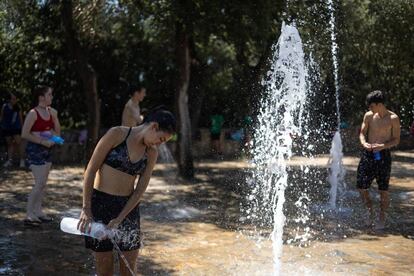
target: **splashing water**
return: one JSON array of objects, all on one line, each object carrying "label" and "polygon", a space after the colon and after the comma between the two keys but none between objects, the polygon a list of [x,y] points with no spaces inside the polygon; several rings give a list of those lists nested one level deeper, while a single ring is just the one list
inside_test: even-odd
[{"label": "splashing water", "polygon": [[[331,43],[331,51],[333,63],[333,70],[335,86],[336,112],[337,110],[337,125],[338,129],[334,136],[331,147],[330,153],[330,157],[329,172],[328,181],[331,186],[330,191],[329,204],[331,208],[336,209],[336,203],[338,194],[338,188],[345,187],[344,180],[345,173],[345,169],[342,162],[343,155],[342,148],[342,142],[340,132],[341,118],[340,114],[339,93],[340,88],[339,85],[338,62],[337,55],[338,47],[336,42],[335,19],[333,3],[333,0],[328,0],[328,9],[330,13],[330,18],[329,25],[330,23]],[[339,192],[344,192],[341,189]]]},{"label": "splashing water", "polygon": [[131,267],[129,263],[124,255],[115,241],[111,239],[112,242],[115,248],[119,255],[122,259],[127,267],[131,274],[131,275],[136,276],[135,272],[134,271]]},{"label": "splashing water", "polygon": [[253,157],[252,161],[255,166],[250,184],[253,188],[249,196],[251,205],[247,212],[247,219],[251,220],[257,225],[256,231],[260,236],[263,232],[259,228],[273,225],[271,236],[272,243],[274,274],[278,275],[280,270],[283,240],[282,239],[285,220],[283,209],[285,198],[284,192],[288,184],[287,166],[286,162],[292,155],[292,136],[301,135],[303,114],[303,109],[307,99],[307,71],[301,38],[295,26],[283,24],[281,34],[277,43],[273,48],[273,54],[271,68],[263,82],[265,89],[261,103],[261,107],[254,136]]},{"label": "splashing water", "polygon": [[333,0],[328,0],[328,9],[330,13],[330,18],[329,22],[331,38],[331,52],[333,63],[334,82],[335,88],[336,109],[337,113],[337,118],[338,128],[339,128],[341,121],[340,115],[339,94],[339,87],[338,60],[337,55],[338,57],[338,48],[336,40],[335,19],[333,3]]},{"label": "splashing water", "polygon": [[338,190],[341,195],[345,190],[345,182],[344,184],[345,170],[342,161],[343,156],[342,149],[342,144],[341,137],[339,131],[337,131],[334,136],[331,147],[330,151],[329,168],[329,172],[328,181],[331,186],[329,196],[329,207],[332,209],[336,209],[336,202]]},{"label": "splashing water", "polygon": [[164,163],[169,163],[167,164],[175,163],[174,159],[170,150],[166,144],[162,144],[158,146],[159,156],[159,160]]},{"label": "splashing water", "polygon": [[130,271],[131,275],[135,276],[136,275],[134,271],[131,267],[128,261],[120,249],[118,245],[118,243],[129,244],[136,244],[137,240],[141,239],[141,235],[139,230],[124,229],[120,228],[122,229],[112,229],[108,230],[108,234],[107,236],[111,241],[119,256],[121,257],[129,271]]},{"label": "splashing water", "polygon": [[166,144],[160,144],[158,148],[159,155],[158,162],[162,164],[163,168],[161,171],[161,173],[163,177],[169,179],[169,181],[174,181],[176,178],[178,173],[176,163],[172,154],[169,148]]}]

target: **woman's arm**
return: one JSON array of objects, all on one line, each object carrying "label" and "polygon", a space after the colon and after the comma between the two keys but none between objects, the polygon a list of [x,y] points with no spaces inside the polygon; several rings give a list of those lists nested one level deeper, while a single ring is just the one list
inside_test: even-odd
[{"label": "woman's arm", "polygon": [[51,114],[54,124],[54,134],[58,136],[62,135],[61,134],[61,127],[60,122],[58,118],[58,113],[56,109],[50,108],[51,112]]},{"label": "woman's arm", "polygon": [[116,144],[118,144],[121,137],[123,137],[122,131],[120,127],[113,127],[102,137],[95,148],[91,158],[88,164],[84,174],[83,189],[83,198],[82,211],[78,225],[78,229],[84,232],[87,225],[89,233],[91,227],[90,222],[92,221],[91,204],[91,200],[95,176],[97,171],[101,167],[104,160],[107,154],[112,148]]},{"label": "woman's arm", "polygon": [[136,205],[138,204],[147,188],[152,174],[153,169],[157,160],[158,152],[155,147],[151,147],[147,152],[148,156],[147,165],[144,172],[140,177],[138,182],[136,188],[126,204],[123,209],[117,217],[109,222],[108,225],[109,228],[116,227],[120,224]]}]

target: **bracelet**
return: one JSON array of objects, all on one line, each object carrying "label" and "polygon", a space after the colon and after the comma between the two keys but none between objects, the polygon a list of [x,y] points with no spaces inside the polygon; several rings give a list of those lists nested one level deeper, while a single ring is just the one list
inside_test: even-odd
[{"label": "bracelet", "polygon": [[91,210],[91,207],[88,207],[84,206],[83,205],[82,210]]}]

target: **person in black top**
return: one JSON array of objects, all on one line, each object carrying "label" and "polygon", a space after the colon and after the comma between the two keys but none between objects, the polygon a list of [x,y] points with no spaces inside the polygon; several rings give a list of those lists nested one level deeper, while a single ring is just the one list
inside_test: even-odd
[{"label": "person in black top", "polygon": [[[88,237],[85,238],[85,246],[95,252],[96,268],[97,275],[113,275],[114,263],[112,250],[115,242],[120,249],[135,273],[140,239],[139,204],[148,185],[158,154],[158,145],[169,140],[175,131],[176,121],[171,112],[161,108],[154,110],[147,115],[143,124],[135,127],[127,127],[121,126],[111,128],[99,141],[90,160],[84,175],[83,206],[78,228],[82,232],[90,231],[91,221],[99,221],[116,230],[117,235],[111,239],[99,240]],[[120,262],[120,275],[130,275],[125,262]],[[138,183],[134,189],[134,182],[138,175]]]},{"label": "person in black top", "polygon": [[22,117],[22,113],[20,107],[19,107],[17,98],[14,94],[10,93],[9,96],[9,101],[2,106],[0,116],[0,126],[2,134],[5,138],[7,145],[7,156],[8,160],[2,165],[5,167],[11,167],[12,163],[13,156],[15,152],[19,152],[20,156],[20,167],[24,167],[23,148],[19,145],[21,145],[21,139]]}]

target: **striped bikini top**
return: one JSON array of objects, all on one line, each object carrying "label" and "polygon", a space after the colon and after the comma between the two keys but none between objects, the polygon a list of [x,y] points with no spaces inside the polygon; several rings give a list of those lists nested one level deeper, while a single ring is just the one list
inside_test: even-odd
[{"label": "striped bikini top", "polygon": [[147,164],[147,154],[145,151],[143,158],[134,163],[130,161],[128,149],[126,141],[129,136],[131,132],[132,128],[130,128],[128,133],[123,142],[110,150],[105,159],[104,163],[113,168],[126,173],[133,176],[140,175],[144,170]]}]

